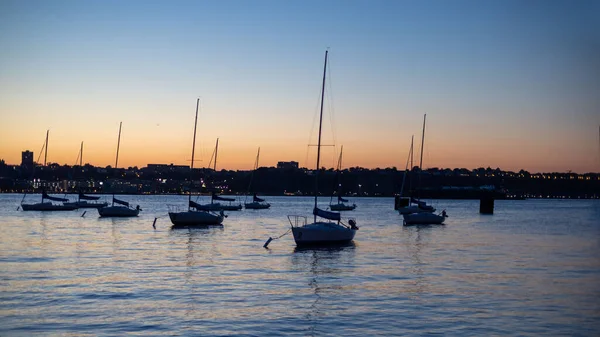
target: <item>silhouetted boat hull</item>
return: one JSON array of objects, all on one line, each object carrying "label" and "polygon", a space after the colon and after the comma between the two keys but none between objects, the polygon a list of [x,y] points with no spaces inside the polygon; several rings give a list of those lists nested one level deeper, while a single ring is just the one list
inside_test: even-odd
[{"label": "silhouetted boat hull", "polygon": [[170,212],[168,213],[173,226],[203,226],[218,225],[222,225],[223,219],[223,215],[218,215],[203,211],[193,211],[189,211],[181,212]]},{"label": "silhouetted boat hull", "polygon": [[134,217],[139,215],[139,208],[135,208],[135,209],[123,206],[105,206],[107,207],[97,208],[98,212],[101,217]]}]

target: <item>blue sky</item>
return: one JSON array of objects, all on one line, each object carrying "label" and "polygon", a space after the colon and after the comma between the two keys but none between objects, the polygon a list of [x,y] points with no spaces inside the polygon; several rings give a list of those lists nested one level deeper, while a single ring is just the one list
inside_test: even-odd
[{"label": "blue sky", "polygon": [[[314,156],[306,151],[318,106],[324,49],[329,48],[331,59],[328,76],[326,141],[345,146],[345,166],[382,167],[403,165],[412,134],[419,134],[423,113],[428,113],[425,166],[473,168],[483,166],[540,171],[600,171],[598,142],[600,75],[600,3],[593,1],[143,1],[4,1],[0,3],[0,103],[1,132],[15,141],[0,143],[0,157],[17,164],[25,148],[37,151],[48,128],[52,130],[54,161],[71,163],[82,140],[88,144],[90,163],[107,166],[112,160],[119,120],[124,123],[124,166],[160,162],[184,164],[189,157],[195,98],[201,95],[203,103],[199,125],[199,144],[209,157],[216,136],[221,138],[223,168],[252,168],[256,147],[260,146],[264,165],[274,165],[277,160],[297,160],[310,167]],[[335,166],[336,151],[329,150],[327,165]]]}]

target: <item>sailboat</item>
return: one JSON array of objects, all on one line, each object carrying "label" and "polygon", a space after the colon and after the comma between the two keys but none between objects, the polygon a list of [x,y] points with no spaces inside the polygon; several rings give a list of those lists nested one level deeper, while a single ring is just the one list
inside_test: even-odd
[{"label": "sailboat", "polygon": [[[337,204],[331,204],[330,202],[329,208],[333,211],[344,211],[353,210],[356,208],[356,204],[349,205],[344,203],[349,202],[349,200],[343,198],[342,196],[341,183],[338,182]],[[342,157],[343,151],[343,145],[341,148],[340,155],[338,161],[338,166],[337,168],[338,178],[341,174]]]},{"label": "sailboat", "polygon": [[[407,157],[407,162],[403,176],[403,179],[401,187],[399,204],[397,208],[398,212],[402,215],[404,214],[421,213],[425,212],[430,213],[435,212],[435,208],[429,205],[424,202],[414,198],[410,197],[404,197],[403,194],[404,190],[404,186],[406,179],[408,173],[409,163],[411,168],[413,167],[413,145],[414,135],[411,139],[411,144],[408,159]],[[412,177],[409,178],[412,180]]]},{"label": "sailboat", "polygon": [[326,51],[323,75],[320,110],[319,129],[315,178],[315,192],[313,212],[314,219],[312,223],[307,223],[307,216],[288,215],[288,219],[290,223],[294,239],[297,246],[340,244],[348,243],[352,241],[358,228],[354,219],[349,219],[348,225],[342,222],[340,213],[322,210],[318,208],[318,177],[320,160],[321,138],[324,97],[327,63],[328,51]]},{"label": "sailboat", "polygon": [[[176,211],[168,213],[171,221],[174,227],[183,226],[198,226],[217,225],[221,225],[224,218],[223,212],[216,214],[210,211],[202,209],[202,205],[196,203],[191,200],[191,190],[188,197],[188,211],[176,212]],[[196,133],[197,121],[198,115],[199,97],[197,101],[195,120],[192,153],[192,158],[190,168],[190,181],[193,181],[193,169],[195,149]]]},{"label": "sailboat", "polygon": [[[100,197],[94,196],[90,196],[86,195],[80,191],[78,194],[78,200],[75,202],[69,202],[64,205],[71,205],[75,206],[79,208],[99,208],[107,206],[109,204],[106,202],[93,202],[100,199]],[[83,147],[84,143],[81,142],[80,152],[78,157],[79,161],[79,167],[83,167],[82,163],[83,151]],[[88,201],[93,201],[89,203]]]},{"label": "sailboat", "polygon": [[[245,202],[243,206],[247,209],[267,209],[271,206],[269,203],[265,202],[265,199],[259,198],[256,193],[253,193],[253,199],[251,203]],[[260,152],[260,148],[259,146],[256,159],[253,172],[252,172],[248,189],[248,192],[250,192],[252,185],[254,174],[258,168],[259,158]]]},{"label": "sailboat", "polygon": [[[101,217],[131,217],[138,216],[141,209],[138,204],[135,208],[130,207],[130,203],[116,198],[114,193],[113,193],[111,206],[104,206],[106,207],[97,208],[98,212]],[[120,122],[117,149],[116,153],[115,170],[118,166],[118,157],[119,153],[122,122]]]},{"label": "sailboat", "polygon": [[[26,204],[23,203],[25,196],[23,198],[20,205],[23,211],[68,211],[77,209],[77,206],[66,204],[63,202],[68,202],[69,200],[65,198],[54,197],[47,194],[48,193],[43,189],[40,203]],[[49,133],[48,129],[44,146],[45,150],[44,161],[44,166],[46,165],[48,145]],[[46,200],[60,202],[64,204],[55,204],[51,202],[46,202]]]},{"label": "sailboat", "polygon": [[[219,196],[214,190],[211,194],[211,204],[203,204],[199,205],[201,209],[208,211],[218,211],[222,210],[233,211],[237,211],[242,209],[241,203],[236,205],[231,203],[236,202],[236,198],[231,198]],[[217,158],[218,152],[219,139],[217,137],[216,144],[214,154],[213,159],[214,157],[214,162],[213,171],[216,173]],[[230,202],[227,204],[222,204],[218,201],[223,201]]]},{"label": "sailboat", "polygon": [[[431,206],[420,200],[411,198],[411,202],[416,203],[419,208],[432,211],[418,212],[416,213],[402,214],[404,219],[403,224],[406,225],[433,224],[442,224],[447,216],[445,210],[440,214],[434,214],[435,209]],[[424,116],[421,147],[420,162],[420,169],[419,174],[421,174],[422,170],[423,153],[425,132],[426,118],[426,113]]]}]

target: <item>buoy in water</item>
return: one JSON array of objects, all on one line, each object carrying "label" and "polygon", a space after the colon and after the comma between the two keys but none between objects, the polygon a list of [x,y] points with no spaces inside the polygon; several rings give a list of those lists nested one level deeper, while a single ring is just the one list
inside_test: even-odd
[{"label": "buoy in water", "polygon": [[269,238],[265,243],[263,246],[264,248],[268,248],[269,243],[273,240],[270,236]]}]

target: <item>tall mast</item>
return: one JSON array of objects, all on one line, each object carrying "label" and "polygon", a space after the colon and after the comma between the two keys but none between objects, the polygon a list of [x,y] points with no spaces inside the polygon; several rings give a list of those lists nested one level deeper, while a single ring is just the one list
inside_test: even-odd
[{"label": "tall mast", "polygon": [[46,166],[47,155],[48,145],[49,130],[47,130],[47,132],[45,144],[45,149],[44,162],[44,166]]},{"label": "tall mast", "polygon": [[[120,122],[119,132],[118,137],[118,141],[116,155],[115,168],[114,166],[115,172],[117,172],[116,170],[118,166],[118,159],[120,144],[121,130],[122,126],[122,122]],[[114,192],[114,187],[113,190],[113,195],[112,202],[112,206],[114,206],[114,197],[115,193]]]},{"label": "tall mast", "polygon": [[[190,186],[194,185],[193,184],[193,169],[195,150],[196,137],[197,119],[198,115],[199,103],[200,98],[198,98],[197,101],[196,111],[195,116],[194,133],[193,137],[192,156],[190,168]],[[190,189],[188,201],[188,211],[190,211],[191,193],[191,188]]]},{"label": "tall mast", "polygon": [[343,145],[341,146],[340,155],[338,161],[338,170],[341,170],[342,160],[343,149]]},{"label": "tall mast", "polygon": [[423,125],[422,134],[421,151],[420,155],[419,174],[419,198],[420,196],[421,182],[421,178],[423,167],[422,169],[423,152],[424,144],[425,128],[426,118],[426,114],[424,114],[424,118]]},{"label": "tall mast", "polygon": [[[82,161],[83,151],[83,142],[82,140],[80,148],[79,161],[79,165],[82,172],[82,177],[83,175]],[[81,189],[81,185],[79,185],[78,188],[79,191],[78,196],[78,202],[82,201],[81,200],[81,196],[82,192]],[[83,177],[82,178],[83,180]]]},{"label": "tall mast", "polygon": [[216,143],[215,150],[214,163],[213,170],[216,172],[217,159],[218,151],[219,138],[217,138]]},{"label": "tall mast", "polygon": [[338,194],[338,202],[339,204],[339,199],[341,196],[341,175],[342,161],[343,149],[343,145],[341,146],[340,155],[338,161],[337,174],[338,180],[337,184],[338,184],[337,188]]},{"label": "tall mast", "polygon": [[[324,96],[326,76],[327,61],[328,51],[326,50],[325,56],[323,76],[322,85],[322,91],[320,109],[319,132],[317,150],[316,172],[315,177],[315,192],[314,207],[317,208],[318,188],[318,180],[320,160],[321,133],[322,127],[323,108],[324,104]],[[316,223],[316,213],[314,216],[314,220]]]},{"label": "tall mast", "polygon": [[255,168],[256,170],[258,167],[260,152],[260,148],[259,146],[256,159]]},{"label": "tall mast", "polygon": [[116,155],[115,168],[115,170],[118,166],[118,160],[120,144],[121,130],[122,126],[122,122],[120,122],[119,132],[118,137],[118,142]]},{"label": "tall mast", "polygon": [[253,178],[254,174],[258,167],[260,151],[260,147],[259,146],[257,153],[256,159],[255,162],[254,169],[251,174],[250,180],[248,188],[248,193],[249,195],[252,186]]},{"label": "tall mast", "polygon": [[409,193],[413,194],[412,193],[412,184],[413,176],[412,172],[413,166],[414,144],[414,135],[411,135],[410,157],[410,169],[409,174],[410,172],[409,181]]},{"label": "tall mast", "polygon": [[413,140],[414,136],[415,135],[411,136],[411,144],[409,152],[409,156],[407,157],[407,161],[405,169],[401,186],[400,196],[404,195],[403,194],[404,186],[407,174],[408,168],[409,163],[412,157],[413,147]]}]

